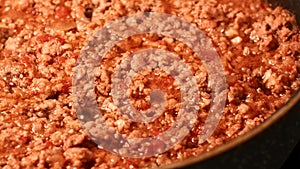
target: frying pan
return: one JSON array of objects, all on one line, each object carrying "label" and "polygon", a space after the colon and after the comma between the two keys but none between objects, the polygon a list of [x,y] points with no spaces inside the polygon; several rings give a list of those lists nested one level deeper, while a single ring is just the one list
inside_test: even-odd
[{"label": "frying pan", "polygon": [[[231,141],[208,152],[200,154],[199,156],[188,159],[165,166],[162,168],[183,168],[188,169],[192,168],[207,169],[279,169],[287,158],[297,143],[300,139],[300,89],[289,101],[289,102],[263,123],[247,133]],[[300,0],[267,0],[274,6],[280,5],[288,9],[296,15],[298,24],[300,23]],[[295,168],[300,168],[300,160],[299,162],[299,166],[295,166]]]}]

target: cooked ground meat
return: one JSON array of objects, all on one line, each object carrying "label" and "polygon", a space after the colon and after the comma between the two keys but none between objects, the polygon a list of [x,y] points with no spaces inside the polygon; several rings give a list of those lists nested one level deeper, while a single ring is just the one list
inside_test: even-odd
[{"label": "cooked ground meat", "polygon": [[[127,168],[156,167],[203,153],[223,144],[249,131],[263,122],[284,105],[299,88],[300,54],[300,37],[295,18],[290,12],[280,7],[273,9],[266,3],[259,0],[192,0],[188,1],[176,0],[169,1],[157,0],[142,1],[138,0],[72,0],[1,0],[0,5],[0,163],[0,168]],[[119,115],[110,95],[112,74],[122,58],[135,51],[149,47],[169,50],[177,54],[191,67],[200,90],[200,108],[197,121],[189,134],[182,142],[163,154],[143,159],[125,158],[99,148],[89,137],[77,117],[73,102],[71,86],[73,74],[72,70],[82,48],[94,33],[108,23],[120,17],[142,12],[167,12],[182,18],[198,27],[210,37],[219,54],[225,69],[227,98],[224,113],[214,134],[201,145],[198,139],[209,109],[211,94],[211,89],[208,83],[207,73],[201,61],[196,59],[193,52],[183,43],[171,38],[153,34],[138,35],[125,40],[118,44],[104,57],[102,66],[97,74],[95,91],[100,110],[104,110],[104,117],[120,132],[135,137],[143,137],[154,136],[166,130],[173,122],[180,103],[180,93],[172,77],[162,72],[144,72],[134,80],[130,88],[130,97],[135,108],[141,110],[149,109],[149,95],[153,89],[160,89],[166,92],[166,110],[157,120],[146,125],[129,121]],[[158,143],[152,148],[160,148],[164,143]],[[91,125],[88,132],[96,132]]]}]

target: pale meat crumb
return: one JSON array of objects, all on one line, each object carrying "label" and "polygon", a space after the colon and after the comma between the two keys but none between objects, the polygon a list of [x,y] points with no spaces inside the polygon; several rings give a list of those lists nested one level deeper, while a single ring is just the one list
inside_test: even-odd
[{"label": "pale meat crumb", "polygon": [[[37,168],[132,168],[155,167],[167,164],[206,152],[248,132],[268,118],[290,98],[299,88],[300,52],[299,31],[297,27],[295,17],[281,7],[272,9],[260,0],[244,1],[210,0],[190,1],[174,0],[166,2],[157,0],[140,1],[80,0],[68,1],[56,0],[1,0],[0,5],[0,130],[0,169]],[[149,109],[149,96],[152,89],[159,88],[167,93],[166,112],[154,122],[147,125],[133,123],[119,114],[111,99],[111,78],[117,63],[132,52],[142,48],[157,48],[169,50],[179,55],[193,69],[200,92],[200,110],[195,125],[188,136],[179,144],[163,154],[145,159],[137,159],[125,158],[101,149],[88,137],[87,132],[92,133],[102,139],[106,139],[107,132],[97,130],[97,124],[91,122],[83,125],[89,130],[85,131],[75,112],[72,95],[73,68],[81,50],[91,36],[106,24],[120,17],[140,12],[152,12],[163,12],[179,16],[203,30],[213,41],[224,65],[227,83],[227,103],[218,127],[212,136],[203,144],[199,144],[199,137],[211,103],[211,89],[208,85],[208,75],[202,63],[187,46],[173,38],[150,34],[138,36],[126,40],[112,49],[103,61],[103,65],[96,74],[96,88],[97,100],[101,109],[106,111],[104,115],[108,122],[121,132],[133,137],[143,137],[154,136],[168,129],[173,123],[180,106],[180,90],[174,83],[174,79],[163,72],[143,72],[143,76],[136,77],[130,88],[133,105],[138,109]],[[138,68],[145,66],[145,62],[137,61],[133,63]],[[163,144],[158,143],[154,148],[160,149]],[[83,74],[77,73],[78,79],[82,78]],[[127,24],[137,25],[136,21]],[[164,59],[157,63],[163,65]],[[86,88],[93,88],[87,84]]]}]

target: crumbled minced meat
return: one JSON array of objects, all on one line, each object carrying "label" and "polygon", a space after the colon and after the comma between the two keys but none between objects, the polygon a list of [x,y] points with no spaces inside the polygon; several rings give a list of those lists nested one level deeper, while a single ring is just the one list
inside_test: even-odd
[{"label": "crumbled minced meat", "polygon": [[[153,0],[143,1],[129,0],[65,0],[1,0],[0,5],[0,157],[0,167],[5,169],[16,168],[136,168],[163,165],[208,151],[247,132],[264,121],[286,102],[299,87],[300,34],[296,24],[295,17],[281,7],[272,9],[265,3],[258,0],[248,0],[235,2],[231,0],[209,0],[189,1],[175,0],[169,1]],[[155,135],[167,129],[172,123],[177,113],[172,110],[177,110],[179,101],[178,90],[173,83],[173,79],[162,73],[158,80],[162,88],[172,92],[168,96],[168,111],[149,127],[129,122],[125,119],[114,116],[115,108],[109,95],[111,82],[110,78],[116,63],[126,55],[126,51],[133,52],[140,48],[155,47],[172,51],[184,59],[192,68],[195,74],[200,91],[200,106],[201,110],[198,115],[198,119],[190,134],[180,143],[167,152],[157,156],[141,160],[121,157],[97,147],[87,135],[77,117],[73,106],[71,89],[72,81],[72,69],[81,50],[91,36],[105,24],[120,17],[140,12],[151,12],[149,11],[164,12],[179,16],[192,23],[205,32],[213,41],[224,65],[227,82],[227,103],[221,120],[218,127],[212,136],[204,144],[198,145],[198,139],[210,105],[210,90],[207,80],[207,74],[201,62],[194,59],[193,53],[183,44],[169,37],[162,37],[150,34],[126,40],[112,50],[104,60],[104,67],[99,70],[96,82],[96,91],[101,109],[108,110],[105,115],[120,132],[135,136],[142,136]],[[147,108],[149,100],[147,96],[155,86],[145,86],[142,76],[136,78],[141,81],[132,87],[131,94],[135,106],[140,109]],[[145,75],[155,79],[152,73]],[[142,132],[147,129],[147,133]]]}]

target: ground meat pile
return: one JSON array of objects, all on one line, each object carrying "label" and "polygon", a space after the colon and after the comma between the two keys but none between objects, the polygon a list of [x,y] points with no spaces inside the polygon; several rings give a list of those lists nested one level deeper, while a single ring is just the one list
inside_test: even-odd
[{"label": "ground meat pile", "polygon": [[[0,5],[0,167],[5,169],[34,168],[137,168],[162,166],[180,160],[199,155],[225,143],[249,131],[263,122],[288,101],[291,96],[298,90],[300,83],[300,36],[295,17],[288,11],[280,7],[272,8],[266,3],[259,0],[192,0],[188,1],[176,0],[169,1],[159,0],[129,0],[16,0],[1,0]],[[203,63],[195,58],[194,53],[184,44],[172,38],[154,34],[138,35],[125,40],[113,47],[104,59],[95,79],[97,99],[98,104],[108,122],[120,132],[133,137],[142,137],[155,136],[172,126],[180,106],[180,92],[172,77],[164,72],[156,71],[145,72],[134,78],[129,93],[133,106],[139,110],[149,109],[149,95],[152,90],[158,88],[167,93],[165,111],[157,120],[146,125],[129,121],[119,115],[110,95],[113,72],[123,58],[136,51],[150,47],[167,50],[176,53],[189,65],[196,78],[199,90],[200,109],[194,126],[182,142],[166,152],[149,158],[139,159],[122,157],[98,147],[88,136],[77,116],[74,106],[72,94],[72,70],[83,47],[91,36],[106,24],[120,17],[134,14],[139,12],[159,12],[171,14],[182,18],[199,28],[211,39],[223,63],[226,77],[226,104],[223,115],[217,128],[211,137],[204,144],[199,144],[199,136],[208,113],[211,100],[211,89]],[[154,148],[158,149],[164,143],[157,143]]]}]

